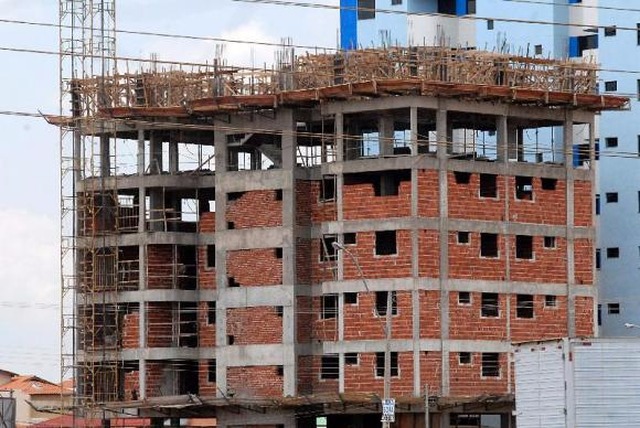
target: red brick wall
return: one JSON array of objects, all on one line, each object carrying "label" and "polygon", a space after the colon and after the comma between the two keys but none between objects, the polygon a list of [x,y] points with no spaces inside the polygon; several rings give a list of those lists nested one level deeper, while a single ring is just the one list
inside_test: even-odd
[{"label": "red brick wall", "polygon": [[[298,258],[299,264],[297,268],[300,275],[310,275],[310,279],[311,283],[316,284],[326,281],[331,281],[335,279],[334,275],[337,264],[337,260],[322,260],[321,255],[321,239],[306,240],[298,239]],[[304,255],[310,255],[309,259],[303,259]]]},{"label": "red brick wall", "polygon": [[337,317],[323,319],[321,318],[322,308],[322,298],[318,297],[314,297],[311,301],[312,308],[311,309],[311,339],[313,342],[318,341],[338,341],[338,330]]},{"label": "red brick wall", "polygon": [[213,233],[216,231],[215,212],[205,212],[201,213],[198,226],[200,233]]},{"label": "red brick wall", "polygon": [[247,366],[243,367],[227,367],[227,387],[235,392],[235,397],[254,398],[283,397],[283,377],[277,374],[277,366]]},{"label": "red brick wall", "polygon": [[516,318],[517,300],[516,295],[511,295],[511,340],[517,342],[532,340],[552,339],[567,336],[567,298],[564,296],[556,296],[556,308],[545,307],[545,295],[534,295],[534,318],[530,319]]},{"label": "red brick wall", "polygon": [[576,324],[576,336],[583,337],[590,337],[594,335],[594,325],[593,321],[594,313],[594,302],[592,297],[576,297],[575,302]]},{"label": "red brick wall", "polygon": [[484,394],[505,394],[508,390],[508,358],[506,353],[501,353],[499,358],[500,368],[500,377],[495,378],[491,377],[482,378],[481,373],[481,366],[482,358],[481,353],[471,353],[471,364],[459,365],[458,352],[451,352],[449,357],[450,371],[450,392],[452,396],[476,396]]},{"label": "red brick wall", "polygon": [[307,343],[311,342],[313,322],[314,317],[311,312],[312,310],[312,298],[307,296],[298,296],[296,299],[296,339],[297,343]]},{"label": "red brick wall", "polygon": [[594,280],[593,276],[594,256],[595,253],[593,243],[590,239],[577,239],[574,241],[575,261],[575,280],[576,284],[594,285]]},{"label": "red brick wall", "polygon": [[[359,293],[358,298],[358,304],[344,304],[344,334],[345,340],[366,340],[385,339],[384,328],[386,316],[381,316],[375,315],[375,293]],[[395,339],[412,339],[412,297],[410,291],[396,291],[396,298],[398,311],[397,315],[392,315],[392,337]]]},{"label": "red brick wall", "polygon": [[277,315],[276,307],[252,307],[248,308],[239,308],[227,309],[227,335],[234,335],[234,345],[271,344],[282,343],[283,323],[283,318]]},{"label": "red brick wall", "polygon": [[[376,358],[375,353],[359,353],[359,365],[345,365],[345,392],[360,392],[364,391],[376,393],[382,396],[384,388],[384,381],[383,377],[375,377]],[[391,382],[391,391],[394,396],[409,396],[413,394],[413,352],[398,352],[399,377],[392,377]]]},{"label": "red brick wall", "polygon": [[449,331],[451,339],[484,340],[507,340],[506,327],[506,297],[502,293],[499,297],[499,318],[485,318],[481,317],[481,293],[471,293],[471,305],[458,305],[458,292],[449,292],[450,329]]},{"label": "red brick wall", "polygon": [[216,289],[216,271],[215,267],[207,267],[207,246],[198,246],[197,249],[197,253],[198,261],[197,259],[198,273],[198,285],[199,289]]},{"label": "red brick wall", "polygon": [[321,367],[321,356],[298,356],[298,389],[300,394],[337,394],[339,391],[339,379],[320,379]]},{"label": "red brick wall", "polygon": [[217,382],[209,382],[209,360],[199,360],[199,370],[198,375],[199,379],[199,395],[204,396],[215,396],[217,393]]},{"label": "red brick wall", "polygon": [[504,237],[499,235],[498,240],[499,253],[497,258],[492,258],[480,257],[480,248],[481,238],[480,233],[473,232],[469,234],[469,244],[457,244],[457,232],[449,232],[449,277],[453,279],[486,280],[504,280],[506,266],[504,252]]},{"label": "red brick wall", "polygon": [[555,283],[566,283],[567,279],[567,274],[566,239],[560,237],[556,237],[556,248],[544,248],[544,236],[533,236],[533,259],[516,259],[516,236],[510,236],[511,278],[514,281],[525,281]]},{"label": "red brick wall", "polygon": [[508,181],[510,202],[510,220],[516,222],[522,223],[551,224],[559,225],[566,224],[566,182],[561,180],[557,180],[555,190],[543,190],[541,186],[541,179],[535,177],[532,179],[533,187],[533,201],[515,199],[515,177],[508,177]]},{"label": "red brick wall", "polygon": [[173,245],[147,245],[147,269],[148,275],[147,279],[148,283],[148,289],[169,289],[173,288],[174,280]]},{"label": "red brick wall", "polygon": [[[442,355],[440,352],[430,351],[420,352],[420,385],[429,385],[429,391],[430,395],[440,395],[442,379]],[[421,390],[424,391],[424,386]]]},{"label": "red brick wall", "polygon": [[419,246],[418,250],[419,258],[419,277],[438,278],[439,276],[440,257],[439,246],[439,232],[436,230],[419,230]]},{"label": "red brick wall", "polygon": [[282,285],[282,259],[277,258],[275,252],[275,248],[268,248],[266,249],[240,250],[227,252],[227,275],[234,278],[236,282],[243,286],[257,286]]},{"label": "red brick wall", "polygon": [[419,216],[424,217],[439,217],[439,187],[438,170],[418,170],[418,208]]},{"label": "red brick wall", "polygon": [[122,348],[139,348],[139,312],[133,312],[124,316],[122,332]]},{"label": "red brick wall", "polygon": [[[375,232],[361,232],[357,233],[357,244],[349,248],[359,262],[361,268],[366,278],[402,278],[411,276],[411,262],[412,258],[411,239],[411,234],[409,230],[397,230],[396,235],[396,243],[397,255],[375,255]],[[360,275],[355,265],[350,257],[344,257],[344,279],[359,279]]]},{"label": "red brick wall", "polygon": [[375,196],[373,184],[368,183],[350,184],[345,184],[343,188],[343,211],[345,220],[351,220],[381,218],[406,217],[411,215],[411,181],[401,181],[399,188],[398,195],[388,196]]},{"label": "red brick wall", "polygon": [[282,201],[276,200],[276,191],[272,190],[262,190],[245,192],[242,196],[235,200],[228,202],[226,214],[226,221],[234,223],[235,229],[270,227],[282,226]]},{"label": "red brick wall", "polygon": [[470,179],[468,184],[457,184],[455,180],[455,176],[454,172],[448,172],[448,209],[449,217],[455,219],[467,219],[493,221],[499,221],[503,220],[504,214],[504,190],[505,180],[503,176],[498,176],[496,180],[497,190],[497,198],[480,198],[480,174],[471,174]]},{"label": "red brick wall", "polygon": [[160,362],[148,361],[147,364],[146,385],[147,389],[147,397],[149,398],[162,396],[161,386],[163,378],[163,369],[166,363]]},{"label": "red brick wall", "polygon": [[337,218],[337,211],[335,201],[320,201],[320,191],[321,181],[298,181],[296,184],[296,224],[302,226],[307,226],[317,222],[335,221]]},{"label": "red brick wall", "polygon": [[172,347],[172,342],[173,321],[172,314],[172,303],[154,302],[149,302],[147,312],[147,343],[148,347]]},{"label": "red brick wall", "polygon": [[420,312],[420,338],[438,338],[441,336],[440,311],[440,291],[429,291],[419,290]]},{"label": "red brick wall", "polygon": [[138,399],[140,399],[139,375],[139,371],[132,371],[128,372],[125,372],[124,377],[124,401],[133,400],[133,390],[137,395]]},{"label": "red brick wall", "polygon": [[593,204],[592,189],[591,182],[587,181],[574,181],[574,222],[576,226],[580,226],[589,227],[593,226],[593,213],[592,215]]},{"label": "red brick wall", "polygon": [[198,341],[199,347],[216,347],[216,324],[209,324],[208,322],[209,302],[198,302]]}]

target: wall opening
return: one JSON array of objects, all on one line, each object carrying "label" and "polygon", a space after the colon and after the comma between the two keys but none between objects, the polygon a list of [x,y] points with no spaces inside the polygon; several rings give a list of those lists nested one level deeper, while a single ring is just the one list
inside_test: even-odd
[{"label": "wall opening", "polygon": [[532,295],[518,294],[516,297],[516,317],[519,318],[530,319],[534,317],[534,300]]},{"label": "wall opening", "polygon": [[480,256],[488,258],[494,258],[498,257],[498,235],[490,233],[481,233],[480,237],[481,239],[480,252]]},{"label": "wall opening", "polygon": [[516,235],[516,259],[533,259],[533,237],[525,235]]},{"label": "wall opening", "polygon": [[397,254],[396,230],[392,231],[379,231],[375,232],[375,236],[376,240],[375,245],[375,255],[393,255]]},{"label": "wall opening", "polygon": [[[376,293],[376,314],[379,316],[386,316],[387,312],[387,303],[388,291],[381,291]],[[397,315],[398,311],[397,305],[396,292],[392,291],[391,299],[392,301],[392,315]]]},{"label": "wall opening", "polygon": [[[385,352],[376,352],[376,377],[384,377],[385,357]],[[398,358],[398,352],[390,352],[390,377],[399,377]]]},{"label": "wall opening", "polygon": [[481,298],[481,316],[486,318],[492,317],[494,318],[499,317],[499,297],[498,293],[482,293]]}]

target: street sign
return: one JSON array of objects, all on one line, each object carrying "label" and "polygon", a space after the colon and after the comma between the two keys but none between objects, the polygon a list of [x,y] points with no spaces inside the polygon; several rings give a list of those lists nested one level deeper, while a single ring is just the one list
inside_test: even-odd
[{"label": "street sign", "polygon": [[383,410],[381,422],[387,422],[391,423],[395,422],[395,399],[383,399],[382,402],[382,410]]}]

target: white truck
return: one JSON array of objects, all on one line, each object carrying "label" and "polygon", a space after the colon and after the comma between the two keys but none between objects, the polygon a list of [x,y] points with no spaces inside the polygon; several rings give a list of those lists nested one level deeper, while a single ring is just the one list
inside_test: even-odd
[{"label": "white truck", "polygon": [[640,338],[592,338],[588,339],[564,339],[517,344],[514,348],[516,393],[515,395],[517,428],[581,428],[640,427]]}]

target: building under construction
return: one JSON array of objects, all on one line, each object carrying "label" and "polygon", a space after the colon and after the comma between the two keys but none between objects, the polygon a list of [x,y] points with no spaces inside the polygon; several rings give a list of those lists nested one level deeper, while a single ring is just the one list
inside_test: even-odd
[{"label": "building under construction", "polygon": [[[626,108],[628,99],[597,94],[596,66],[437,47],[414,47],[296,56],[287,47],[274,69],[254,70],[216,64],[188,71],[151,66],[126,72],[76,76],[62,83],[68,100],[63,116],[49,119],[62,128],[63,186],[64,215],[74,231],[64,240],[63,257],[72,257],[74,268],[63,270],[63,302],[68,302],[62,331],[72,331],[73,349],[64,355],[65,368],[77,376],[77,413],[108,418],[131,414],[150,417],[161,427],[164,419],[215,418],[220,427],[368,427],[380,425],[385,347],[390,346],[391,396],[397,400],[395,427],[425,426],[426,414],[432,427],[511,427],[514,381],[510,351],[511,342],[595,334],[593,161],[595,157],[594,115],[601,110]],[[391,340],[385,339],[385,314],[392,310]]]}]

